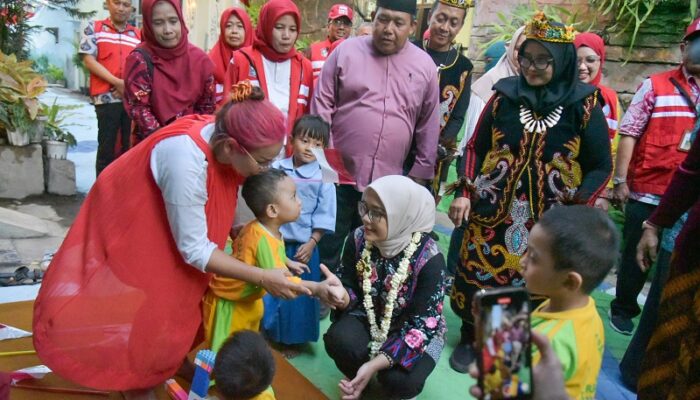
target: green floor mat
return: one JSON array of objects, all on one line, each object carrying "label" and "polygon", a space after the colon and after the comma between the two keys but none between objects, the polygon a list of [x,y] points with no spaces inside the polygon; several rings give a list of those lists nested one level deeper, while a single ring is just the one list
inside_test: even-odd
[{"label": "green floor mat", "polygon": [[[445,316],[447,320],[448,330],[445,349],[435,369],[428,379],[425,387],[418,399],[464,399],[471,398],[468,392],[469,388],[475,382],[469,376],[457,373],[449,367],[448,359],[459,339],[460,320],[448,307],[449,298],[446,298]],[[319,342],[310,344],[305,347],[300,355],[289,360],[291,364],[305,376],[327,396],[331,399],[341,398],[337,384],[343,377],[326,353],[321,338]],[[592,295],[596,302],[597,309],[604,323],[605,335],[605,347],[617,360],[621,359],[632,337],[621,335],[610,328],[608,314],[609,304],[614,297],[603,292],[595,291]],[[363,398],[368,399],[382,399],[382,392],[375,385],[367,389]],[[330,319],[326,318],[321,323],[321,332],[325,332],[330,324]],[[635,326],[640,321],[636,317]]]},{"label": "green floor mat", "polygon": [[[449,298],[446,298],[445,316],[447,320],[448,330],[445,348],[435,369],[428,379],[423,391],[417,399],[462,399],[471,398],[468,392],[470,386],[474,384],[474,380],[467,375],[455,372],[449,366],[449,357],[459,339],[460,320],[453,312],[447,311]],[[307,345],[301,354],[289,360],[291,364],[305,376],[327,396],[331,399],[340,399],[338,384],[343,377],[333,362],[326,353],[321,338],[318,342]],[[362,399],[381,399],[385,397],[374,382],[374,387],[367,389]],[[330,319],[326,318],[321,323],[321,333],[325,332],[330,324]]]}]

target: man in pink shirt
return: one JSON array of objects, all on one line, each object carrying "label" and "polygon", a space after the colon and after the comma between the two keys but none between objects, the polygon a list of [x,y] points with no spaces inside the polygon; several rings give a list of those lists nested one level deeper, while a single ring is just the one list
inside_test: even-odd
[{"label": "man in pink shirt", "polygon": [[311,106],[311,113],[319,115],[331,124],[333,146],[338,149],[348,170],[356,178],[357,186],[339,185],[337,189],[337,214],[335,234],[325,236],[319,248],[322,262],[332,267],[338,264],[339,251],[347,234],[362,223],[356,209],[363,190],[373,181],[386,175],[403,174],[403,166],[411,148],[415,148],[415,159],[407,175],[421,184],[427,184],[433,179],[440,126],[439,117],[439,93],[436,67],[429,55],[406,40],[414,33],[417,26],[415,19],[416,0],[378,0],[372,35],[347,39],[331,53],[321,71]]}]

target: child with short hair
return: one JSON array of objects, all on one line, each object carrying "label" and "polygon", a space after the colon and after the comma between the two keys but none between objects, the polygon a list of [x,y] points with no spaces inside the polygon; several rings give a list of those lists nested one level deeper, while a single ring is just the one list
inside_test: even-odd
[{"label": "child with short hair", "polygon": [[[296,196],[295,182],[282,171],[271,169],[247,178],[242,189],[242,196],[256,218],[243,227],[232,245],[232,256],[246,263],[263,269],[261,282],[257,285],[238,280],[215,275],[209,283],[209,289],[203,300],[203,322],[206,339],[212,351],[218,351],[222,343],[233,333],[245,329],[258,331],[263,314],[263,303],[262,298],[264,291],[261,286],[264,279],[264,270],[278,268],[287,268],[297,275],[309,270],[305,264],[288,259],[285,254],[285,247],[280,229],[282,225],[297,220],[302,206]],[[322,283],[302,281],[299,277],[289,277],[310,290],[313,295],[324,298],[330,279],[326,280]],[[323,273],[338,280],[324,268]]]},{"label": "child with short hair", "polygon": [[[297,220],[284,225],[279,229],[284,239],[287,257],[308,265],[309,271],[301,275],[302,280],[319,282],[321,278],[320,260],[317,245],[325,233],[331,233],[335,230],[336,208],[336,195],[334,183],[323,183],[321,168],[311,149],[322,149],[328,147],[330,136],[330,125],[317,115],[306,115],[297,120],[292,131],[292,142],[293,156],[274,162],[272,166],[281,170],[294,180],[297,186],[297,194],[301,204],[301,214]],[[318,299],[303,296],[293,300],[283,300],[264,295],[265,312],[263,320],[263,330],[268,339],[284,345],[295,345],[317,341],[319,337],[319,314],[320,304]],[[285,355],[293,356],[296,352],[288,348]]]},{"label": "child with short hair", "polygon": [[[531,325],[532,329],[548,336],[562,364],[567,394],[574,399],[595,399],[597,379],[602,361],[604,345],[604,333],[602,321],[596,310],[595,303],[590,294],[602,281],[618,260],[619,234],[615,226],[606,213],[598,209],[581,205],[555,207],[545,212],[530,232],[527,251],[520,261],[528,291],[533,294],[543,295],[549,297],[531,315]],[[533,363],[539,362],[540,354],[533,349]]]},{"label": "child with short hair", "polygon": [[275,396],[270,386],[275,373],[275,362],[269,347],[260,334],[249,330],[244,330],[235,333],[224,342],[217,354],[212,372],[212,377],[216,382],[216,390],[223,400],[241,400],[245,399],[260,400],[274,400]]}]

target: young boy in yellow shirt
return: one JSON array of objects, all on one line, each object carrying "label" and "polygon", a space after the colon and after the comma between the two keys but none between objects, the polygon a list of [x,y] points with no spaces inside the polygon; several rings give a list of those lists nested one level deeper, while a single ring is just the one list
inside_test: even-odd
[{"label": "young boy in yellow shirt", "polygon": [[[297,275],[308,269],[306,265],[287,259],[282,236],[279,229],[282,225],[296,220],[300,215],[301,204],[296,195],[296,187],[294,181],[283,171],[271,169],[247,178],[242,189],[242,196],[257,218],[243,227],[232,245],[232,256],[246,263],[263,269],[286,268]],[[264,309],[262,297],[265,293],[261,286],[238,280],[215,275],[209,283],[209,289],[203,300],[203,321],[205,338],[212,351],[217,352],[223,343],[232,333],[244,330],[258,332]],[[322,265],[321,269],[323,274],[332,278],[319,282],[303,281],[295,276],[290,278],[308,288],[313,295],[328,300],[327,290],[330,284],[342,287],[338,279]]]},{"label": "young boy in yellow shirt", "polygon": [[[594,299],[589,295],[603,280],[618,259],[619,235],[614,224],[604,212],[598,209],[581,205],[554,207],[544,214],[530,232],[527,251],[520,262],[528,291],[533,294],[543,295],[549,297],[531,315],[531,328],[547,336],[562,364],[566,390],[569,396],[575,399],[594,399],[604,348],[604,333],[602,321],[596,309]],[[533,364],[539,363],[540,353],[533,347]]]}]

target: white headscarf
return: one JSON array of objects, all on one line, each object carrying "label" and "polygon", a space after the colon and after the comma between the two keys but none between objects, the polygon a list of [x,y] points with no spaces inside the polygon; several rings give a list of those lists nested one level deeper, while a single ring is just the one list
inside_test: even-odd
[{"label": "white headscarf", "polygon": [[436,205],[433,197],[427,189],[407,177],[396,175],[390,175],[378,179],[371,183],[368,188],[374,190],[382,202],[387,216],[388,232],[386,240],[374,244],[380,251],[383,257],[390,258],[395,256],[405,249],[411,241],[412,236],[414,232],[431,232],[435,223],[435,211]]},{"label": "white headscarf", "polygon": [[489,101],[494,92],[492,88],[495,83],[504,78],[519,75],[517,68],[517,61],[515,57],[515,47],[520,37],[524,32],[525,26],[522,26],[515,31],[512,38],[509,43],[505,53],[494,67],[483,75],[472,84],[471,88],[472,92],[481,98],[485,104]]}]

